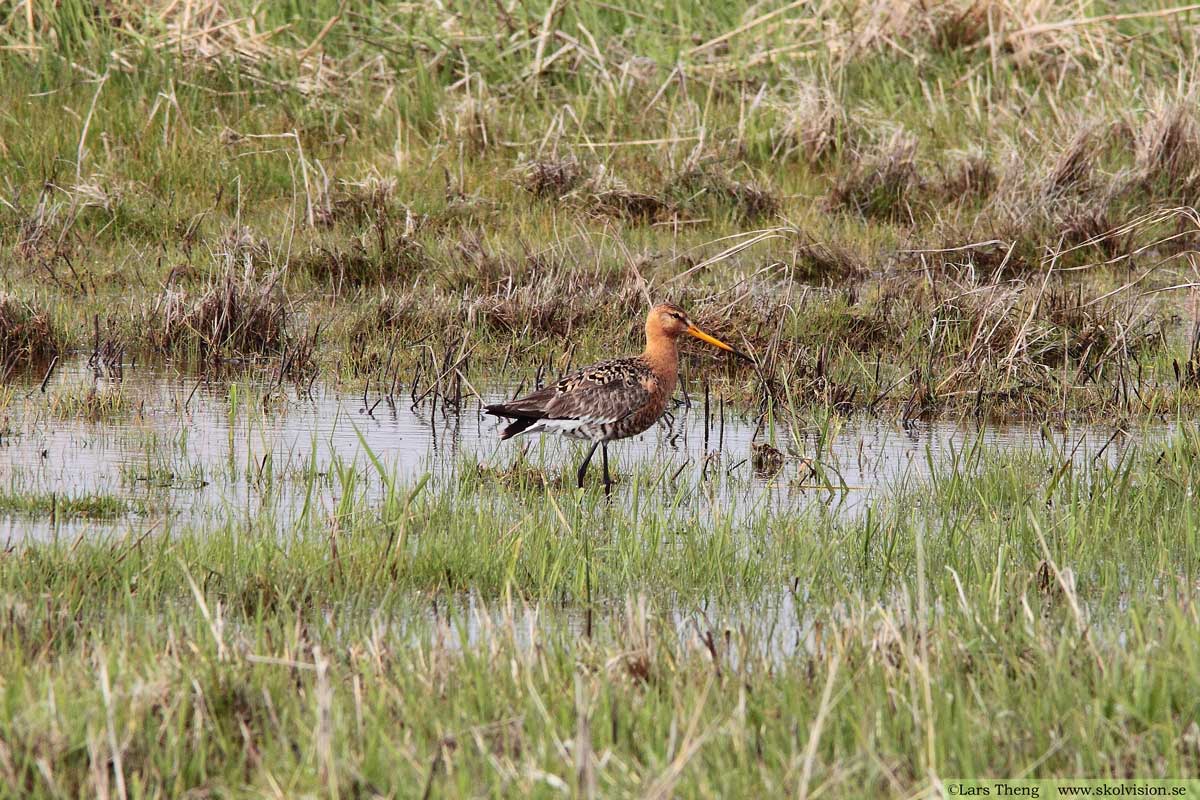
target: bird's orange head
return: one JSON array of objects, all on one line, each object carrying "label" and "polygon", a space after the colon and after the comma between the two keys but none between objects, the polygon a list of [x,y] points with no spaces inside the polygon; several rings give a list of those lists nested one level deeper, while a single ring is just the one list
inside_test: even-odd
[{"label": "bird's orange head", "polygon": [[693,324],[684,310],[675,304],[664,303],[655,306],[649,313],[646,322],[646,334],[648,346],[652,349],[657,345],[671,343],[680,336],[686,334],[747,360],[751,359],[731,346],[703,331]]}]

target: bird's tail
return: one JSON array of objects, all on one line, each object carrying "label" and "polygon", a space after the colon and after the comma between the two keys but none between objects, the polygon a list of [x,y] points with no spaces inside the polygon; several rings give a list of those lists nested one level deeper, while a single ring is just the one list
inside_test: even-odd
[{"label": "bird's tail", "polygon": [[501,431],[499,439],[503,440],[510,438],[523,432],[537,422],[538,418],[516,412],[510,407],[504,404],[492,404],[484,407],[485,413],[514,420]]}]

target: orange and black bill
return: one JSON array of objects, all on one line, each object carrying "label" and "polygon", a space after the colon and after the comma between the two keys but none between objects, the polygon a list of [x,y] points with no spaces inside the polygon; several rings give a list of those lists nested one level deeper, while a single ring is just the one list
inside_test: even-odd
[{"label": "orange and black bill", "polygon": [[753,359],[749,356],[741,352],[724,342],[704,332],[693,324],[689,324],[687,331],[692,336],[716,347],[729,352],[742,359],[753,363]]}]

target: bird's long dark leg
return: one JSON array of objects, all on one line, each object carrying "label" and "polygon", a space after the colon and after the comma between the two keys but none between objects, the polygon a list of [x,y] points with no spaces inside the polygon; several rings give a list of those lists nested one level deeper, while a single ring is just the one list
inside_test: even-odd
[{"label": "bird's long dark leg", "polygon": [[578,488],[582,489],[584,485],[584,478],[586,474],[588,466],[592,457],[600,442],[594,442],[591,448],[579,468],[577,476]]},{"label": "bird's long dark leg", "polygon": [[611,493],[611,486],[612,482],[610,477],[607,450],[607,442],[602,443],[602,453],[603,475],[605,490],[605,494],[608,495]]}]

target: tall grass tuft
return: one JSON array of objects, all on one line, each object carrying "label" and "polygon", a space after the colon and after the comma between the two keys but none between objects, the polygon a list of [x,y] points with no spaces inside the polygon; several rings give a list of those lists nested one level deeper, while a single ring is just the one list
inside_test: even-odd
[{"label": "tall grass tuft", "polygon": [[0,373],[6,373],[15,367],[47,361],[59,353],[58,337],[47,312],[11,294],[0,292]]},{"label": "tall grass tuft", "polygon": [[289,303],[278,286],[280,275],[274,272],[260,277],[249,267],[240,270],[230,267],[219,272],[196,290],[167,287],[145,313],[149,342],[163,354],[198,354],[203,357],[235,357],[251,355],[274,355],[282,352],[287,340],[287,325],[290,315]]}]

